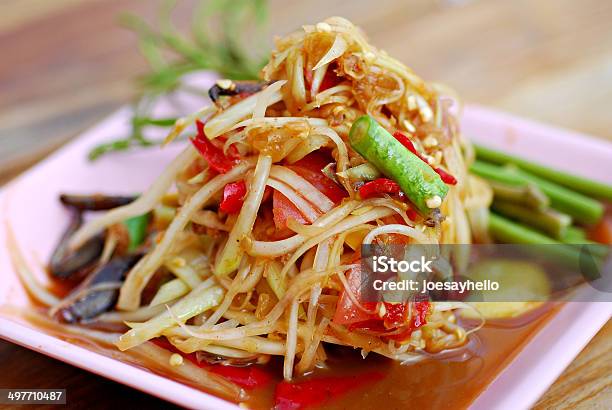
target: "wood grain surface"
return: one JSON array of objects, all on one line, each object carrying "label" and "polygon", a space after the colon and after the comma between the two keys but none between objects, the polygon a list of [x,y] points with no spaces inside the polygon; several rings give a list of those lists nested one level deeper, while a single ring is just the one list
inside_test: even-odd
[{"label": "wood grain surface", "polygon": [[[449,84],[467,101],[485,104],[528,117],[591,134],[598,137],[612,139],[610,117],[612,86],[612,2],[605,0],[516,0],[512,1],[420,0],[271,0],[269,34],[284,34],[307,22],[315,22],[331,15],[343,15],[364,28],[372,42],[415,69],[422,76]],[[133,35],[117,26],[117,14],[128,10],[153,18],[157,2],[140,0],[0,0],[0,49],[3,55],[0,65],[0,183],[4,183],[135,96],[134,77],[146,71],[146,64],[139,55]],[[107,408],[115,405],[127,408],[168,408],[166,403],[49,358],[0,341],[0,387],[67,387],[70,408]],[[609,322],[540,400],[535,408],[610,408],[612,401],[612,326]],[[181,2],[177,20],[188,22],[190,2]]]}]

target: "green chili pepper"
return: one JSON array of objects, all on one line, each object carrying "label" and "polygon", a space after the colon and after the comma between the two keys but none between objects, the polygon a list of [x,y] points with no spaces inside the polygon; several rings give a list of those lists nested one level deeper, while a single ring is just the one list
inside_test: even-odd
[{"label": "green chili pepper", "polygon": [[133,251],[143,242],[146,237],[146,233],[150,218],[150,214],[148,213],[143,215],[137,216],[127,219],[123,223],[128,231],[129,237],[129,242],[128,251]]},{"label": "green chili pepper", "polygon": [[353,148],[386,176],[397,182],[403,191],[413,203],[422,213],[427,214],[434,208],[438,208],[448,191],[448,187],[431,167],[407,149],[371,117],[366,115],[356,120],[352,126],[349,135],[350,143]]}]

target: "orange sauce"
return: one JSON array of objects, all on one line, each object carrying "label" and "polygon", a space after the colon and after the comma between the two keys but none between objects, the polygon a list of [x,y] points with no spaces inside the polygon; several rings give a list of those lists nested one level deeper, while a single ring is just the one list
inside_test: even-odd
[{"label": "orange sauce", "polygon": [[[437,409],[448,408],[467,408],[492,381],[516,356],[529,341],[557,312],[560,304],[550,302],[517,318],[488,321],[483,328],[470,336],[471,342],[464,350],[468,358],[461,361],[456,357],[437,359],[431,358],[415,364],[405,365],[372,353],[364,360],[359,351],[337,346],[327,345],[328,359],[327,368],[317,369],[307,378],[331,376],[353,375],[376,371],[386,375],[382,380],[366,384],[339,397],[331,398],[318,408],[343,409],[357,407],[361,409],[377,408],[394,409],[417,408]],[[83,337],[61,334],[50,325],[44,326],[39,323],[33,323],[38,327],[65,340],[114,358],[128,362],[158,374],[172,378],[153,361],[132,360],[128,352],[121,352],[102,346]],[[277,383],[282,381],[282,359],[275,358],[266,366],[275,379],[267,387],[249,391],[248,408],[257,409],[268,409],[274,407],[274,391]],[[200,388],[196,384],[191,387]]]},{"label": "orange sauce", "polygon": [[[337,409],[358,408],[362,409],[377,408],[394,409],[419,408],[436,409],[451,408],[456,409],[467,408],[493,380],[514,358],[542,326],[546,324],[558,309],[550,304],[516,319],[507,319],[489,322],[480,330],[471,336],[473,341],[468,348],[472,355],[465,361],[455,361],[451,358],[439,360],[433,359],[410,365],[402,365],[395,361],[372,354],[363,360],[358,351],[354,351],[343,348],[330,348],[328,355],[329,369],[317,369],[311,377],[332,375],[336,376],[360,374],[370,371],[377,371],[385,373],[385,378],[369,386],[364,386],[341,397],[333,398],[321,406],[327,409]],[[267,409],[273,406],[274,385],[266,389],[254,393],[248,402],[249,408],[260,409]],[[283,374],[280,366],[274,374]]]}]

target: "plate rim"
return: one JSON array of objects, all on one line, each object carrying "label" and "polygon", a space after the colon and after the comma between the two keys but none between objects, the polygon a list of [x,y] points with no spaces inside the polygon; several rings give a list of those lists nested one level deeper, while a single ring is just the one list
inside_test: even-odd
[{"label": "plate rim", "polygon": [[[470,405],[473,409],[530,407],[534,404],[612,316],[612,302],[571,302],[562,307],[531,339],[497,375]],[[214,409],[239,409],[237,405],[213,395],[114,358],[109,357],[45,333],[34,326],[29,327],[0,312],[0,338],[54,358],[173,403],[191,408]],[[465,109],[475,115],[488,116],[503,122],[513,121],[518,129],[525,127],[537,128],[545,134],[558,134],[560,138],[568,140],[586,139],[590,146],[610,148],[612,144],[587,135],[559,128],[481,106],[470,104]],[[87,136],[101,131],[125,117],[130,107],[122,107],[9,182],[0,191],[0,200],[4,201],[6,195],[10,188],[45,166],[67,150],[77,149],[81,145],[87,144]],[[516,371],[525,371],[526,351],[538,345],[568,315],[575,320],[570,322],[573,327],[578,325],[578,318],[589,317],[582,322],[588,325],[579,332],[566,332],[554,340],[542,354],[536,362],[531,361],[527,367],[529,377],[516,377]],[[563,360],[546,359],[561,351]],[[5,228],[0,226],[0,232],[5,232]],[[575,308],[578,303],[582,309]],[[570,337],[578,334],[580,338]],[[537,371],[542,371],[545,366],[543,375]]]}]

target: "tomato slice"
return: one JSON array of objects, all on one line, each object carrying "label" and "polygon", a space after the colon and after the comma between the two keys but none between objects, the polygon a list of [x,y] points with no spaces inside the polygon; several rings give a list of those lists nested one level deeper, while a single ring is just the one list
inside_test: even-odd
[{"label": "tomato slice", "polygon": [[[413,331],[426,323],[426,318],[429,311],[429,301],[422,301],[410,302],[414,311],[411,318],[407,317],[410,310],[408,303],[392,303],[384,302],[385,312],[382,318],[376,314],[367,312],[356,306],[345,290],[342,290],[333,319],[334,323],[347,326],[350,331],[357,329],[375,332],[386,333],[395,328],[402,328],[406,329],[398,334],[384,336],[385,338],[399,341],[403,341],[410,337]],[[360,267],[355,267],[349,271],[347,278],[348,286],[358,301],[360,300],[361,284],[363,280]],[[362,306],[369,311],[374,311],[378,303],[373,302],[361,302]]]},{"label": "tomato slice", "polygon": [[308,222],[301,212],[298,209],[288,198],[278,191],[274,190],[272,197],[273,197],[273,219],[277,230],[285,230],[287,227],[287,221],[290,217],[302,224],[307,224]]},{"label": "tomato slice", "polygon": [[310,169],[293,165],[294,166],[286,166],[309,182],[336,204],[340,202],[344,198],[348,196],[346,191],[320,171],[314,171]]},{"label": "tomato slice", "polygon": [[[333,323],[344,325],[350,325],[355,323],[364,322],[377,319],[376,315],[366,312],[355,305],[345,290],[343,290],[339,299],[333,319]],[[348,287],[358,300],[360,299],[360,295],[362,279],[362,274],[361,267],[355,267],[349,271],[347,277]],[[368,303],[367,302],[362,304],[362,306],[369,310],[373,310],[377,304],[372,302]]]},{"label": "tomato slice", "polygon": [[[322,81],[317,92],[321,92],[332,87],[337,85],[341,82],[342,78],[335,73],[336,64],[332,63],[328,68]],[[312,83],[314,74],[313,70],[310,70],[304,67],[304,75],[306,82],[306,86],[309,90]]]},{"label": "tomato slice", "polygon": [[592,240],[600,243],[607,244],[612,244],[612,215],[609,213],[604,216],[604,217],[593,229],[589,234]]},{"label": "tomato slice", "polygon": [[323,152],[319,151],[314,151],[291,165],[297,166],[319,172],[326,166],[330,163],[334,161],[331,156],[327,155]]},{"label": "tomato slice", "polygon": [[[287,167],[292,170],[310,183],[335,203],[339,203],[342,199],[348,195],[345,190],[322,173],[321,170],[333,160],[321,152],[315,152],[306,156],[292,165]],[[273,198],[273,206],[274,222],[277,230],[282,230],[286,229],[286,221],[291,217],[300,223],[307,224],[308,222],[291,201],[279,192],[274,191]]]},{"label": "tomato slice", "polygon": [[322,169],[326,167],[330,163],[334,161],[331,157],[320,151],[316,151],[306,156],[288,167],[312,184],[323,193],[331,200],[335,203],[339,202],[344,198],[348,196],[347,192],[339,185],[322,173]]}]

